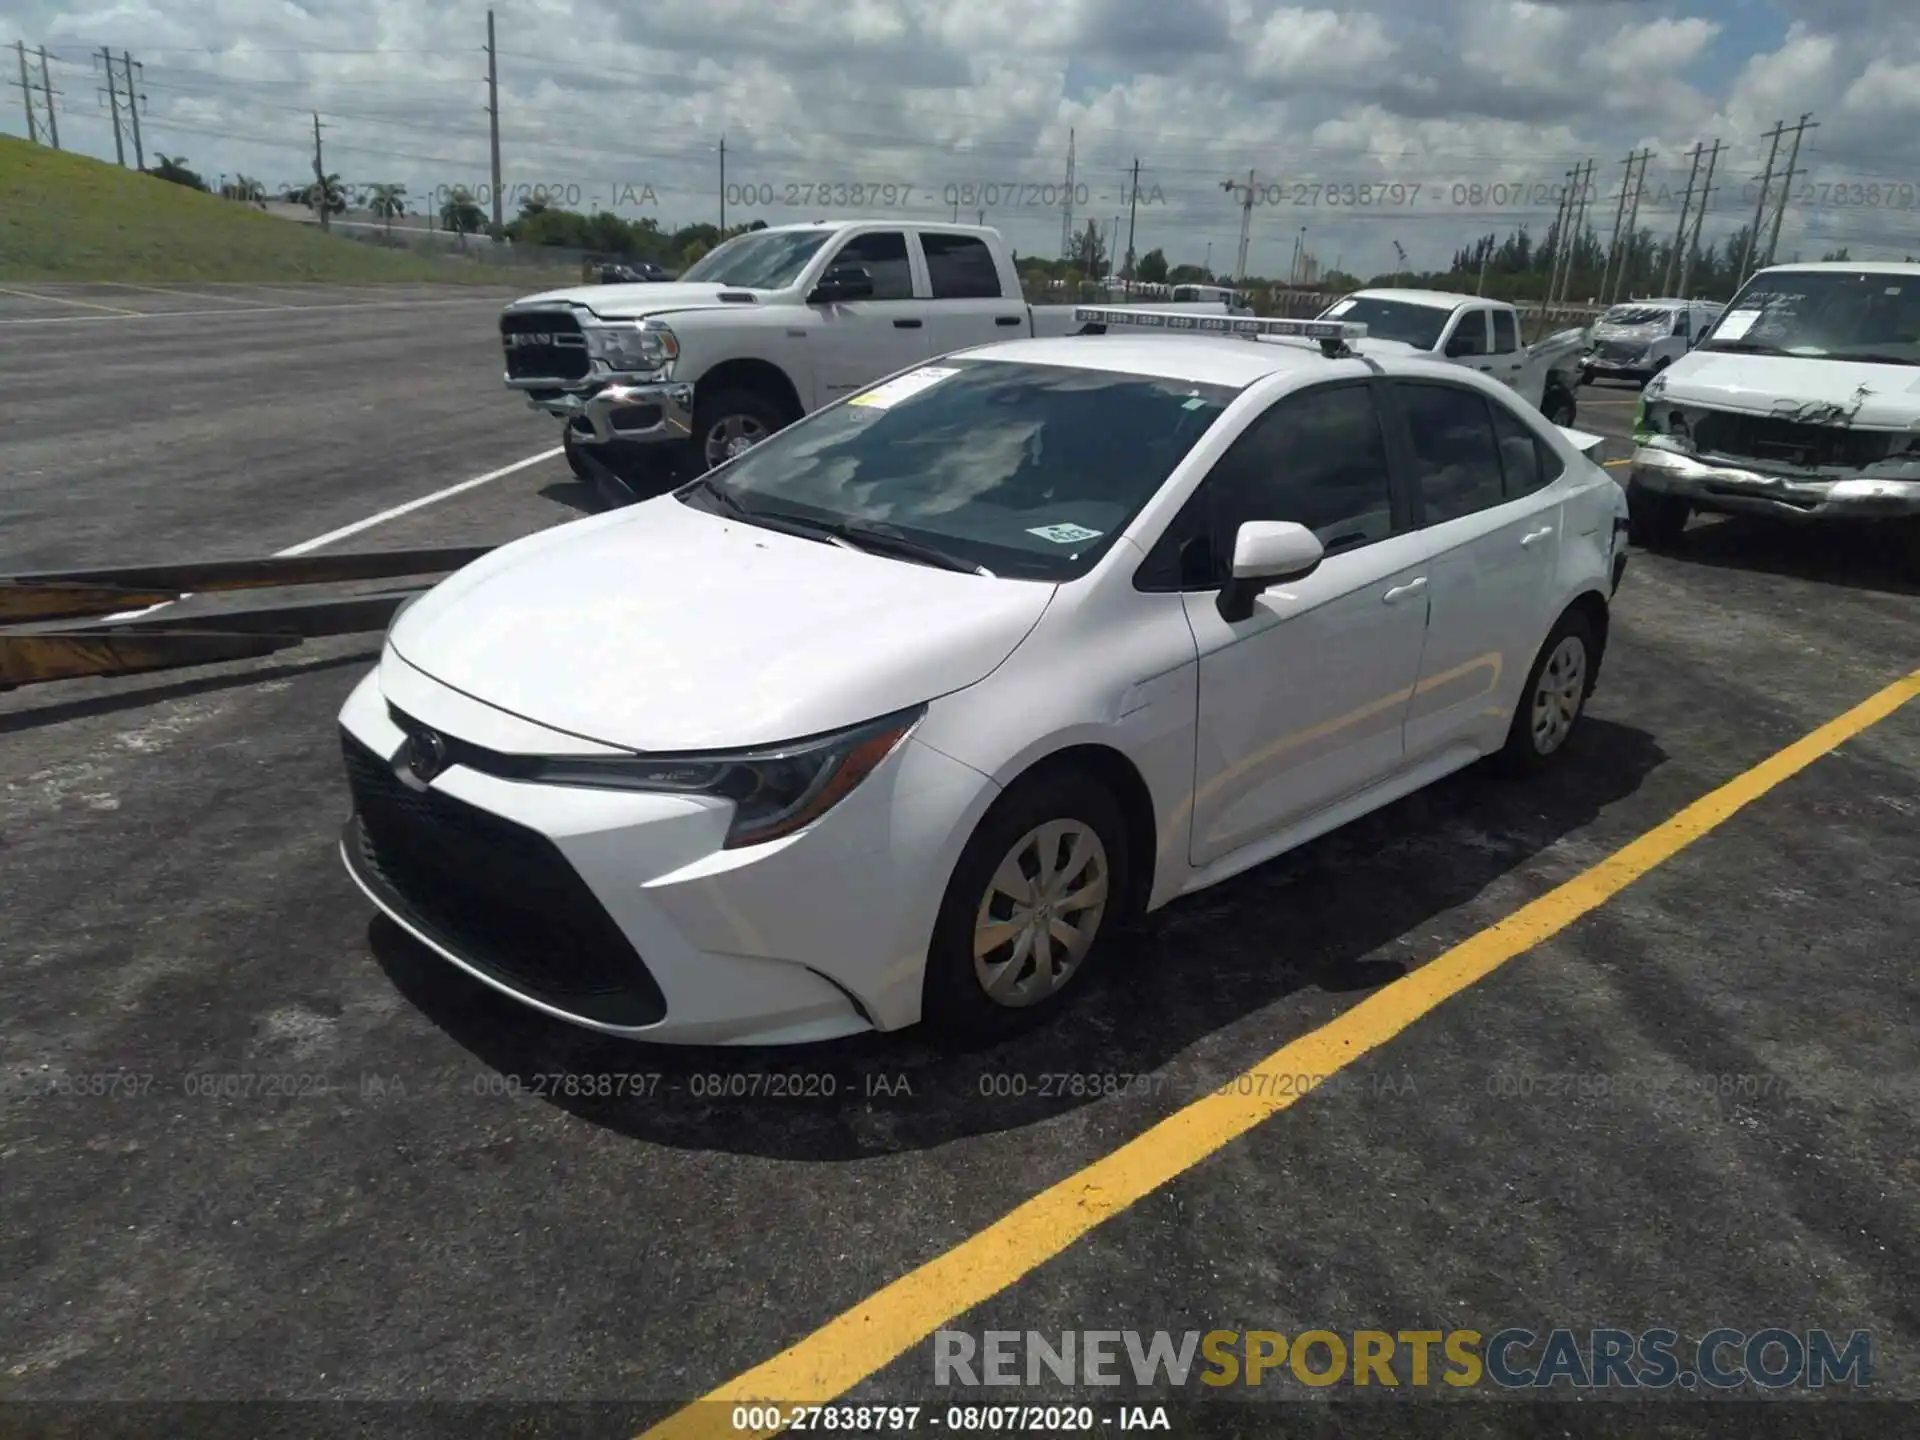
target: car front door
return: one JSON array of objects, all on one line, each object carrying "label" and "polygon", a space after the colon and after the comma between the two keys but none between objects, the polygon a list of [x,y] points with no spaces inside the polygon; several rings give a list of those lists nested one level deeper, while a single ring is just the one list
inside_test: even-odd
[{"label": "car front door", "polygon": [[1390,382],[1405,468],[1414,480],[1417,521],[1427,542],[1422,572],[1429,575],[1430,618],[1415,694],[1405,716],[1406,760],[1415,764],[1453,745],[1491,746],[1504,736],[1525,678],[1553,618],[1545,615],[1560,547],[1559,459],[1516,405],[1446,381],[1397,379]]},{"label": "car front door", "polygon": [[1487,313],[1484,307],[1472,306],[1463,308],[1454,315],[1448,331],[1443,335],[1440,346],[1441,355],[1454,363],[1486,371],[1491,370],[1490,337]]},{"label": "car front door", "polygon": [[[1393,494],[1385,436],[1373,382],[1361,380],[1312,387],[1279,399],[1221,458],[1163,541],[1184,556],[1183,597],[1198,653],[1198,703],[1190,859],[1201,867],[1365,788],[1398,769],[1402,754],[1402,723],[1425,639],[1428,581],[1404,501]],[[1318,533],[1328,554],[1312,574],[1261,593],[1249,619],[1229,622],[1217,608],[1239,525],[1252,520],[1295,520]]]},{"label": "car front door", "polygon": [[929,355],[1026,336],[1030,328],[1027,308],[1022,296],[1005,297],[994,252],[980,235],[929,230],[918,233],[928,278],[930,298],[926,308]]},{"label": "car front door", "polygon": [[825,302],[812,306],[815,318],[806,342],[814,355],[815,409],[931,355],[926,299],[918,287],[905,231],[856,232],[828,259],[823,275],[839,264],[858,265],[870,273],[874,293],[866,299]]}]

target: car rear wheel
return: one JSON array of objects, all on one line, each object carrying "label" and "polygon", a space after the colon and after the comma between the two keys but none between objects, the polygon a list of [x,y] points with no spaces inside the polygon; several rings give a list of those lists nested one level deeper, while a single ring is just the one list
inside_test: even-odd
[{"label": "car rear wheel", "polygon": [[1691,508],[1684,499],[1650,490],[1630,480],[1627,489],[1629,520],[1629,539],[1635,545],[1651,550],[1669,549],[1678,542],[1690,516]]},{"label": "car rear wheel", "polygon": [[923,1023],[935,1038],[964,1045],[1000,1040],[1045,1020],[1064,1004],[1105,949],[1123,911],[1128,882],[1127,831],[1121,807],[1108,789],[1079,770],[1059,769],[1018,781],[989,808],[955,866],[934,930],[923,985]]},{"label": "car rear wheel", "polygon": [[1527,678],[1501,757],[1506,769],[1523,773],[1540,770],[1561,754],[1579,722],[1597,676],[1598,655],[1593,627],[1587,616],[1576,610],[1563,615],[1540,649]]}]

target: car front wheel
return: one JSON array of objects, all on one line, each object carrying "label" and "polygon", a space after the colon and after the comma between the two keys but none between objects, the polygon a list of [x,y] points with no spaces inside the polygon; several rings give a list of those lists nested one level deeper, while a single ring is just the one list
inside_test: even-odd
[{"label": "car front wheel", "polygon": [[1103,784],[1078,770],[1059,769],[1014,783],[983,817],[954,870],[936,922],[923,983],[923,1022],[934,1037],[959,1044],[989,1043],[1028,1028],[1058,1011],[1101,955],[1123,911],[1128,881],[1127,831],[1120,805]]},{"label": "car front wheel", "polygon": [[789,419],[778,406],[764,396],[749,390],[730,390],[708,397],[703,397],[696,403],[694,421],[694,458],[697,469],[709,470],[720,466],[784,427]]}]

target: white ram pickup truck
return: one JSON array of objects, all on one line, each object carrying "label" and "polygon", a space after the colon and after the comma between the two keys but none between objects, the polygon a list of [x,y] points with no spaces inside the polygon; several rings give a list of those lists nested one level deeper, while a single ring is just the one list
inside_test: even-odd
[{"label": "white ram pickup truck", "polygon": [[1581,356],[1588,344],[1588,330],[1580,326],[1563,330],[1524,347],[1519,312],[1510,303],[1467,294],[1416,289],[1373,288],[1357,291],[1338,300],[1318,317],[1366,324],[1370,349],[1393,348],[1475,368],[1512,387],[1556,426],[1571,427],[1577,418],[1576,397]]},{"label": "white ram pickup truck", "polygon": [[1027,305],[1014,262],[998,231],[988,227],[883,221],[842,221],[768,227],[739,234],[711,251],[674,282],[583,286],[533,295],[505,306],[499,320],[508,386],[525,393],[532,406],[564,419],[566,455],[575,472],[628,500],[686,473],[711,468],[795,420],[883,377],[951,351],[1026,336],[1061,336],[1079,331],[1072,305]]}]

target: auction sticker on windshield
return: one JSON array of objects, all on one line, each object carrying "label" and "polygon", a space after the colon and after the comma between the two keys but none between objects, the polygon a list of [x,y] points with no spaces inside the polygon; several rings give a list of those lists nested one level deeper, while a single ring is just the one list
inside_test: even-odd
[{"label": "auction sticker on windshield", "polygon": [[1750,330],[1762,313],[1758,310],[1742,310],[1726,313],[1712,332],[1713,339],[1738,340]]},{"label": "auction sticker on windshield", "polygon": [[951,367],[923,367],[887,382],[849,400],[849,405],[864,406],[885,409],[958,373],[959,369]]},{"label": "auction sticker on windshield", "polygon": [[1026,532],[1059,544],[1070,544],[1098,538],[1102,532],[1070,523],[1057,523],[1030,528]]}]

